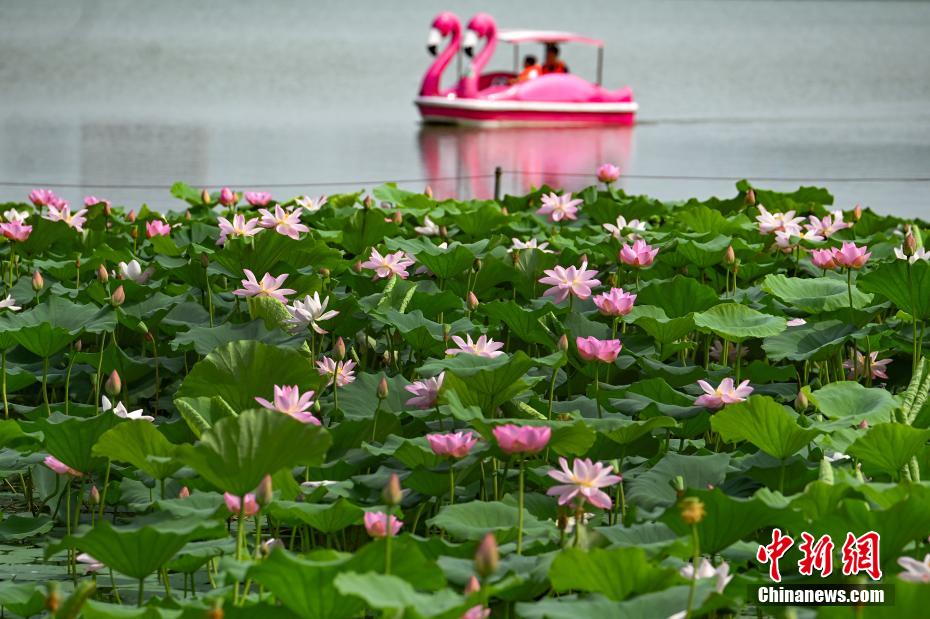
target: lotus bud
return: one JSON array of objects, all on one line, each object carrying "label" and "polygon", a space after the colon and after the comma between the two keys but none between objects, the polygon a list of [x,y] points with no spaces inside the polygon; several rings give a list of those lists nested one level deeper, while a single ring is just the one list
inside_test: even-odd
[{"label": "lotus bud", "polygon": [[261,550],[263,555],[270,555],[272,551],[276,548],[284,549],[285,545],[281,539],[272,538],[265,541],[261,544]]},{"label": "lotus bud", "polygon": [[331,274],[331,270],[325,267],[323,267],[319,269],[320,276],[325,279],[326,279],[330,278]]},{"label": "lotus bud", "polygon": [[756,196],[754,191],[751,187],[746,191],[745,198],[745,203],[750,206],[754,206],[756,203]]},{"label": "lotus bud", "polygon": [[726,251],[725,258],[727,264],[731,265],[735,263],[736,259],[735,252],[733,246],[729,245]]},{"label": "lotus bud", "polygon": [[866,480],[862,472],[861,463],[857,463],[854,473],[856,480],[860,482],[865,483]]},{"label": "lotus bud", "polygon": [[382,201],[379,203],[379,207],[383,210],[389,210],[391,209],[393,205],[388,201]]},{"label": "lotus bud", "polygon": [[355,273],[361,273],[362,269],[363,269],[362,265],[362,261],[358,260],[353,264],[352,269]]},{"label": "lotus bud", "polygon": [[90,495],[90,503],[93,505],[99,505],[101,498],[100,493],[96,485],[92,485],[89,495]]},{"label": "lotus bud", "polygon": [[476,258],[473,264],[473,268],[476,273],[480,271],[483,265],[482,261],[480,258]]},{"label": "lotus bud", "polygon": [[202,268],[206,270],[208,267],[210,263],[210,259],[208,254],[203,252],[200,256],[200,263]]},{"label": "lotus bud", "polygon": [[464,590],[464,595],[470,595],[476,593],[480,590],[480,583],[476,576],[472,575],[469,580]]},{"label": "lotus bud", "polygon": [[75,341],[74,346],[74,350],[77,352],[81,352],[82,348],[82,341],[79,339]]},{"label": "lotus bud", "polygon": [[35,292],[41,291],[44,287],[44,279],[41,274],[37,269],[33,274],[32,279],[32,287]]},{"label": "lotus bud", "polygon": [[183,486],[180,490],[178,496],[178,497],[182,499],[187,498],[190,496],[190,491],[188,487],[187,486]]},{"label": "lotus bud", "polygon": [[501,214],[505,216],[509,216],[509,209],[505,206],[503,207],[501,207]]},{"label": "lotus bud", "polygon": [[803,412],[808,408],[809,404],[808,398],[803,390],[799,391],[794,403],[795,409],[798,412]]},{"label": "lotus bud", "polygon": [[686,524],[693,525],[702,521],[706,514],[704,503],[696,497],[684,497],[678,504],[682,521]]},{"label": "lotus bud", "polygon": [[402,213],[398,210],[393,214],[393,221],[394,223],[399,225],[403,223],[403,217]]},{"label": "lotus bud", "polygon": [[607,279],[607,285],[611,287],[616,287],[617,285],[618,278],[616,273],[612,272],[608,274]]},{"label": "lotus bud", "polygon": [[567,335],[563,333],[558,341],[558,349],[563,352],[568,350],[569,346],[569,341]]},{"label": "lotus bud", "polygon": [[861,219],[862,215],[862,209],[861,205],[857,203],[853,211],[853,217],[855,221],[859,221]]},{"label": "lotus bud", "polygon": [[191,214],[189,209],[185,211],[185,220],[189,222],[192,219]]},{"label": "lotus bud", "polygon": [[117,371],[113,369],[105,383],[105,391],[111,396],[116,396],[121,392],[122,386],[121,379]]},{"label": "lotus bud", "polygon": [[131,209],[127,215],[127,220],[132,223],[136,221],[136,213],[132,210]]},{"label": "lotus bud", "polygon": [[475,311],[479,305],[479,301],[473,291],[469,291],[466,297],[467,305],[469,311]]},{"label": "lotus bud", "polygon": [[425,189],[424,190],[424,195],[429,198],[433,198],[433,191],[430,185],[426,185]]},{"label": "lotus bud", "polygon": [[209,609],[206,614],[207,619],[224,619],[223,598],[214,599],[212,608]]},{"label": "lotus bud", "polygon": [[260,506],[265,506],[271,503],[273,499],[273,488],[271,476],[266,474],[262,479],[256,491],[256,500]]},{"label": "lotus bud", "polygon": [[138,239],[139,233],[139,232],[138,228],[132,228],[131,232],[130,233],[131,238],[135,240]]},{"label": "lotus bud", "polygon": [[75,265],[78,270],[81,268],[81,261],[80,257],[77,257],[75,260]]},{"label": "lotus bud", "polygon": [[370,195],[366,195],[365,199],[363,201],[363,205],[365,209],[370,209],[373,207],[374,201]]},{"label": "lotus bud", "polygon": [[103,203],[103,210],[105,217],[109,218],[112,214],[112,208],[108,200]]},{"label": "lotus bud", "polygon": [[395,506],[400,504],[403,498],[403,494],[399,478],[396,473],[392,473],[382,492],[382,498],[385,504],[389,506]]},{"label": "lotus bud", "polygon": [[205,205],[210,205],[212,201],[209,191],[207,189],[203,189],[201,193],[201,202]]},{"label": "lotus bud", "polygon": [[905,255],[909,257],[914,255],[916,251],[917,247],[916,239],[913,234],[911,230],[909,229],[906,236],[904,241],[903,248]]},{"label": "lotus bud", "polygon": [[707,484],[706,485],[706,489],[710,491],[711,491],[716,487],[713,483],[709,483]]},{"label": "lotus bud", "polygon": [[346,347],[343,338],[340,336],[338,336],[334,346],[334,355],[337,361],[341,361],[345,359],[346,353]]},{"label": "lotus bud", "polygon": [[383,400],[387,398],[389,394],[389,387],[385,377],[383,375],[377,387],[377,395],[378,399]]},{"label": "lotus bud", "polygon": [[110,302],[112,306],[117,307],[121,306],[125,301],[125,293],[123,285],[119,285],[116,289],[111,295]]},{"label": "lotus bud", "polygon": [[567,422],[572,422],[573,418],[571,414],[566,412],[562,412],[564,413],[558,413],[556,417],[558,421]]},{"label": "lotus bud", "polygon": [[449,340],[451,335],[451,325],[449,324],[443,324],[443,341],[447,344]]},{"label": "lotus bud", "polygon": [[516,266],[519,264],[520,254],[520,250],[516,249],[514,249],[511,253],[511,259],[514,266]]},{"label": "lotus bud", "polygon": [[869,428],[869,424],[867,420],[863,419],[858,425],[858,428],[862,430],[866,430]]},{"label": "lotus bud", "polygon": [[382,362],[385,367],[390,367],[392,362],[391,350],[385,350],[381,357]]},{"label": "lotus bud", "polygon": [[106,283],[109,278],[109,273],[102,262],[97,269],[97,278],[100,283]]},{"label": "lotus bud", "polygon": [[47,584],[47,593],[44,605],[46,610],[53,615],[56,615],[61,605],[61,599],[59,591],[59,583],[56,581],[49,581]]},{"label": "lotus bud", "polygon": [[498,568],[500,560],[498,546],[495,538],[492,533],[487,533],[482,540],[477,549],[474,559],[474,564],[475,570],[481,578],[486,578],[493,574]]},{"label": "lotus bud", "polygon": [[825,457],[823,457],[819,465],[819,480],[832,485],[834,481],[834,472],[830,461]]}]

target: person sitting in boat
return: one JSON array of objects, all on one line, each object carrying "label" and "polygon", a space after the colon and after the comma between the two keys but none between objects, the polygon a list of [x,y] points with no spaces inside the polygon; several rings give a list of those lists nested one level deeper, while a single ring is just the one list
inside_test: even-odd
[{"label": "person sitting in boat", "polygon": [[511,83],[518,83],[528,81],[537,77],[542,73],[542,67],[538,64],[536,56],[532,55],[526,55],[524,59],[523,69],[519,75],[515,79],[511,80]]},{"label": "person sitting in boat", "polygon": [[546,51],[545,62],[542,67],[542,74],[557,73],[569,73],[569,70],[567,66],[559,57],[559,46],[553,43],[546,44]]}]

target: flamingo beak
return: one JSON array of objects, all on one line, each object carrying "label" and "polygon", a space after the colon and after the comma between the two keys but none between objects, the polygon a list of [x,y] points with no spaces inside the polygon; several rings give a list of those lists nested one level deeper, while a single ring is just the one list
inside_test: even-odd
[{"label": "flamingo beak", "polygon": [[434,56],[438,55],[437,54],[438,49],[436,45],[428,44],[427,49],[430,55]]},{"label": "flamingo beak", "polygon": [[465,35],[462,46],[465,54],[470,58],[472,58],[474,54],[475,48],[478,42],[478,35],[472,30],[468,30]]},{"label": "flamingo beak", "polygon": [[441,32],[436,28],[431,28],[428,35],[427,42],[427,49],[430,54],[434,56],[437,54],[439,45],[441,42],[443,37]]}]

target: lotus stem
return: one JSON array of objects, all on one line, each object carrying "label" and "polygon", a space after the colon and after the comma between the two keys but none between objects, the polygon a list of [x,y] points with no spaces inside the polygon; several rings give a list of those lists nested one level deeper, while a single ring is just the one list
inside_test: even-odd
[{"label": "lotus stem", "polygon": [[144,577],[139,579],[138,590],[138,595],[137,606],[141,608],[143,604],[144,592]]},{"label": "lotus stem", "polygon": [[595,385],[594,383],[595,391],[595,397],[597,412],[598,419],[602,419],[602,411],[601,404],[599,398],[599,373],[600,365],[598,362],[595,366]]},{"label": "lotus stem", "polygon": [[96,375],[94,388],[96,413],[100,413],[100,405],[101,401],[100,396],[100,387],[102,383],[102,367],[106,338],[106,331],[101,334],[100,348],[98,355],[98,359]]},{"label": "lotus stem", "polygon": [[390,508],[386,506],[385,511],[386,521],[385,548],[385,575],[391,575],[392,544],[393,531],[392,529]]},{"label": "lotus stem", "polygon": [[699,546],[699,537],[696,523],[692,525],[692,535],[693,553],[692,557],[693,575],[689,587],[689,593],[686,611],[686,619],[690,619],[692,611],[696,583],[698,576]]},{"label": "lotus stem", "polygon": [[4,411],[4,418],[9,419],[9,406],[7,392],[7,371],[6,356],[7,352],[4,348],[0,353],[0,364],[2,364],[2,368],[0,368],[0,372],[2,372],[2,395]]},{"label": "lotus stem", "polygon": [[455,484],[454,461],[450,460],[449,467],[449,476],[450,490],[449,505],[453,505],[455,501]]},{"label": "lotus stem", "polygon": [[520,458],[518,466],[518,523],[517,554],[522,554],[523,533],[524,519],[524,476],[525,458]]},{"label": "lotus stem", "polygon": [[736,352],[735,367],[735,379],[738,384],[741,378],[741,367],[742,345],[742,339],[737,344]]},{"label": "lotus stem", "polygon": [[102,520],[105,508],[108,488],[109,480],[111,469],[111,460],[108,459],[101,498],[98,518]]}]

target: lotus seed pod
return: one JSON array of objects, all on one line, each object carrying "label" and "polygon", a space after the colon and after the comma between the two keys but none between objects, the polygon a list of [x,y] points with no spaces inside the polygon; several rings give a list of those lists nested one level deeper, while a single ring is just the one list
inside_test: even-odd
[{"label": "lotus seed pod", "polygon": [[695,497],[684,497],[678,504],[682,521],[689,525],[693,525],[702,521],[706,514],[704,503],[699,499]]},{"label": "lotus seed pod", "polygon": [[821,460],[819,467],[819,480],[831,485],[834,483],[834,472],[830,462],[825,456]]},{"label": "lotus seed pod", "polygon": [[264,506],[270,504],[273,499],[273,485],[271,476],[266,474],[262,479],[256,491],[256,499],[259,505]]},{"label": "lotus seed pod", "polygon": [[112,306],[117,307],[121,306],[125,301],[125,292],[124,287],[121,285],[116,288],[116,289],[111,295],[110,302]]},{"label": "lotus seed pod", "polygon": [[467,306],[470,311],[474,311],[479,307],[479,302],[476,296],[473,291],[469,291],[466,298],[467,300]]},{"label": "lotus seed pod", "polygon": [[387,398],[389,394],[389,387],[386,379],[383,375],[377,387],[377,397],[382,400]]},{"label": "lotus seed pod", "polygon": [[37,269],[33,274],[32,279],[32,287],[35,292],[41,291],[44,287],[44,279],[41,274]]},{"label": "lotus seed pod", "polygon": [[474,564],[475,570],[481,578],[486,578],[493,574],[498,568],[500,560],[498,546],[495,538],[492,533],[487,533],[482,540],[477,549],[474,559]]},{"label": "lotus seed pod", "polygon": [[399,478],[396,473],[392,473],[382,492],[382,498],[386,505],[391,506],[395,506],[400,504],[403,498],[403,494]]},{"label": "lotus seed pod", "polygon": [[98,281],[101,283],[106,283],[109,278],[109,273],[102,262],[98,267],[96,272]]},{"label": "lotus seed pod", "polygon": [[109,395],[114,397],[120,393],[122,388],[121,378],[116,370],[113,369],[105,383],[105,390]]},{"label": "lotus seed pod", "polygon": [[338,336],[334,346],[334,355],[337,361],[341,361],[345,359],[346,353],[346,347],[343,338],[340,336]]}]

